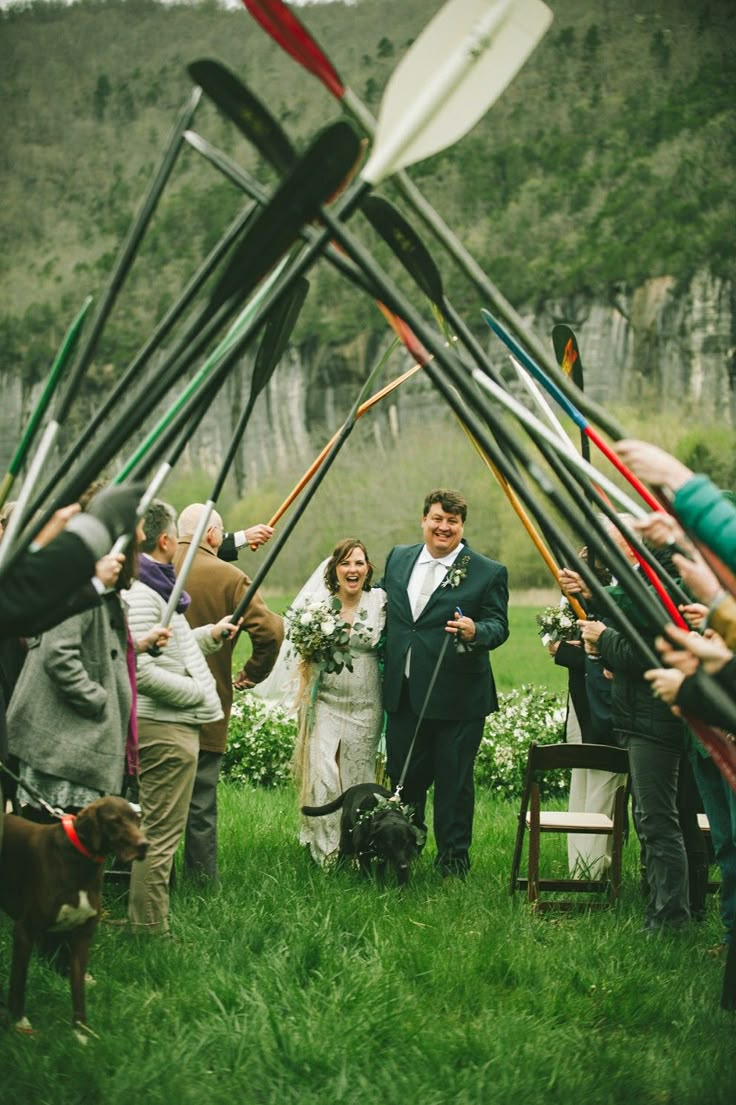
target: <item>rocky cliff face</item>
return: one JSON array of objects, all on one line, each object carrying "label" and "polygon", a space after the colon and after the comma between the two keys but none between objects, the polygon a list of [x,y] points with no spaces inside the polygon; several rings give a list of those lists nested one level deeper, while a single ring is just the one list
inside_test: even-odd
[{"label": "rocky cliff face", "polygon": [[[609,304],[582,299],[548,304],[540,317],[527,316],[527,321],[540,335],[549,334],[554,321],[565,320],[575,328],[584,363],[586,390],[603,405],[627,404],[682,412],[684,417],[736,427],[736,314],[733,287],[702,271],[682,290],[669,277],[656,278],[631,292],[621,291]],[[236,462],[235,473],[240,491],[258,484],[266,474],[295,466],[306,466],[346,416],[363,381],[390,339],[385,332],[367,333],[345,346],[323,346],[311,340],[290,348],[259,401],[251,427]],[[247,361],[236,370],[208,414],[184,462],[214,474],[249,391],[250,365]],[[0,460],[4,471],[41,387],[25,388],[14,365],[0,371],[3,400],[0,412]],[[399,389],[371,415],[372,430],[379,445],[439,401],[428,382],[412,384],[411,393]],[[500,369],[506,364],[503,350],[496,339],[484,334],[491,358]]]},{"label": "rocky cliff face", "polygon": [[734,288],[705,272],[698,272],[686,289],[678,289],[670,276],[653,279],[630,293],[620,292],[612,303],[580,302],[550,305],[542,320],[533,320],[541,333],[548,332],[554,319],[569,321],[576,331],[586,374],[585,383],[592,396],[604,404],[649,404],[664,410],[680,411],[686,416],[736,426],[736,313],[734,309]]}]

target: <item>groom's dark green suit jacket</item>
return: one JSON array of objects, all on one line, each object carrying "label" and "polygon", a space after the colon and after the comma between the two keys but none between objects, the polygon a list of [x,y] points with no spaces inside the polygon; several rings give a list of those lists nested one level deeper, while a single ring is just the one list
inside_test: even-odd
[{"label": "groom's dark green suit jacket", "polygon": [[389,713],[398,709],[407,652],[411,647],[409,688],[412,711],[419,715],[445,635],[445,626],[458,607],[476,623],[476,637],[469,651],[459,654],[450,640],[425,715],[429,719],[464,721],[484,717],[497,708],[497,697],[488,652],[502,644],[508,637],[508,576],[506,567],[463,545],[453,565],[456,572],[465,574],[456,586],[437,586],[417,621],[413,619],[407,588],[415,564],[424,546],[420,544],[394,547],[387,558],[383,578],[379,584],[387,593],[387,626],[384,683],[384,706]]}]

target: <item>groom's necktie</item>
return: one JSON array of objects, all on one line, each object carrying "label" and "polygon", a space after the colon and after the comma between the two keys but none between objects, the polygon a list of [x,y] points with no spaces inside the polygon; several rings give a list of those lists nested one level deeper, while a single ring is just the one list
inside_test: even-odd
[{"label": "groom's necktie", "polygon": [[445,567],[438,560],[432,560],[425,565],[424,573],[421,580],[420,590],[416,598],[412,611],[414,620],[417,620],[426,606],[436,586],[437,580],[437,569]]},{"label": "groom's necktie", "polygon": [[[421,578],[420,590],[413,604],[412,613],[415,623],[424,609],[436,586],[438,578],[437,569],[445,567],[438,560],[431,560],[424,567],[424,573]],[[411,661],[411,648],[408,649],[405,662],[405,676],[409,678]]]}]

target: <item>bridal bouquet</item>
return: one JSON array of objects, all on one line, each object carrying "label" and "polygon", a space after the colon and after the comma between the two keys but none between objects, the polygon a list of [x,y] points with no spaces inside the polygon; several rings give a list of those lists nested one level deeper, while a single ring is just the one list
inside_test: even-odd
[{"label": "bridal bouquet", "polygon": [[554,642],[576,640],[580,638],[576,617],[568,603],[564,603],[561,607],[546,606],[543,611],[536,616],[536,620],[539,627],[539,634],[545,647]]},{"label": "bridal bouquet", "polygon": [[321,672],[338,674],[344,667],[353,672],[351,637],[363,638],[367,632],[365,621],[366,610],[359,610],[352,626],[340,616],[341,604],[337,597],[320,600],[307,598],[297,609],[287,611],[285,616],[287,624],[286,634],[292,646],[301,659]]}]

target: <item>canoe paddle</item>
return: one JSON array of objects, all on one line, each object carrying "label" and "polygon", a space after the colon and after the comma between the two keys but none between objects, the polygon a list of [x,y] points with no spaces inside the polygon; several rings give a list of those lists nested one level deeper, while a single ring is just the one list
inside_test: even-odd
[{"label": "canoe paddle", "polygon": [[[480,312],[487,324],[518,360],[553,398],[578,427],[583,434],[593,443],[635,489],[651,510],[660,511],[665,510],[662,505],[620,459],[591,425],[583,412],[559,385],[559,381],[562,375],[559,371],[553,379],[525,350],[493,315],[483,307]],[[626,436],[623,431],[616,436]]]},{"label": "canoe paddle", "polygon": [[[317,210],[340,186],[351,171],[360,151],[360,142],[349,124],[338,122],[322,131],[277,189],[270,204],[255,218],[233,256],[215,291],[210,306],[225,305],[235,297],[240,298],[258,283],[292,243],[302,224],[313,219]],[[133,432],[140,421],[140,405],[134,401],[108,433],[83,470],[84,482],[78,474],[77,481],[83,489]],[[232,343],[245,342],[259,328],[273,305],[266,301],[275,279],[256,300]],[[144,409],[150,409],[161,397],[161,378],[154,377],[148,382]],[[220,348],[217,373],[226,373],[237,350]],[[177,412],[182,419],[196,402],[196,394],[192,391]],[[132,468],[137,465],[142,451],[150,447],[152,439],[149,434],[145,443],[130,461]],[[286,294],[287,287],[282,281],[274,295]],[[319,251],[313,247],[312,260],[317,258]],[[24,548],[33,535],[31,531],[26,537]]]},{"label": "canoe paddle", "polygon": [[[53,416],[40,443],[32,468],[36,477],[45,467],[62,425],[77,394],[83,375],[90,363],[106,321],[133,262],[135,255],[173,168],[180,149],[183,133],[190,125],[201,97],[201,90],[195,87],[181,111],[154,176],[119,253],[94,317],[70,372],[65,391],[60,397]],[[0,567],[4,563],[11,550],[11,543],[5,536],[4,548],[0,553]],[[19,526],[27,522],[29,511],[16,506]],[[32,492],[32,483],[25,497],[26,504]]]},{"label": "canoe paddle", "polygon": [[[111,390],[91,416],[74,442],[70,445],[58,466],[58,470],[65,472],[69,470],[76,458],[80,456],[110,414],[117,411],[153,354],[162,344],[243,230],[254,211],[253,205],[248,205],[236,217],[196,271],[176,301],[164,315]],[[35,498],[35,507],[40,506],[51,492],[57,480],[55,473]],[[196,330],[202,325],[204,316],[198,316]],[[188,337],[184,344],[189,345]]]},{"label": "canoe paddle", "polygon": [[92,297],[88,296],[69,328],[53,363],[44,389],[35,406],[23,435],[9,464],[8,470],[0,485],[0,507],[5,503],[17,477],[56,389],[60,382],[62,374],[70,360],[80,336],[83,324],[92,301]]},{"label": "canoe paddle", "polygon": [[168,626],[175,611],[203,536],[207,530],[212,512],[215,507],[236,452],[240,444],[257,399],[266,387],[283,355],[309,289],[309,283],[301,277],[268,318],[255,361],[248,400],[241,414],[209,497],[200,516],[185,557],[177,573],[175,585],[165,610],[162,625]]},{"label": "canoe paddle", "polygon": [[[457,237],[403,170],[395,175],[394,182],[406,201],[443,245],[484,299],[492,303],[496,313],[524,343],[572,400],[615,440],[625,435],[614,418],[586,396],[578,394],[574,384],[561,376],[553,359],[533,332],[529,331],[519,314],[492,282]],[[243,0],[245,6],[271,37],[300,64],[317,78],[340,103],[345,112],[371,137],[378,131],[375,119],[353,90],[345,85],[331,61],[290,8],[280,0]],[[438,24],[434,20],[415,42],[400,64],[405,67],[405,86],[408,103],[412,101],[418,88],[423,87],[438,58],[444,59],[447,48],[458,43],[470,22],[489,6],[486,0],[461,0],[445,7],[450,9],[450,17]],[[487,65],[485,77],[494,99],[504,90],[496,84],[506,72],[506,83],[510,81],[547,28],[552,14],[538,11],[535,27],[536,40],[526,51],[518,42],[509,48],[502,59],[492,58]],[[382,102],[381,115],[383,125],[390,125],[390,119],[385,119]],[[399,112],[405,106],[399,101]]]},{"label": "canoe paddle", "polygon": [[[480,367],[474,375],[480,385],[493,393],[494,397],[514,412],[525,427],[540,436],[579,471],[578,458],[570,440],[558,424],[553,435],[520,404],[507,395],[503,382],[490,366],[483,350],[445,296],[440,275],[429,253],[410,224],[383,197],[373,196],[364,201],[363,210],[374,228],[390,246],[410,274],[440,312],[447,317]],[[660,579],[661,567],[636,536],[631,543],[636,557],[676,624],[684,624],[682,616]],[[614,511],[602,499],[600,491],[595,491],[586,480],[582,485],[586,495],[597,508],[609,514],[615,523]],[[584,457],[581,462],[588,477],[605,486],[609,493],[620,499],[621,494],[614,484],[594,472],[588,460]],[[626,509],[637,511],[634,503],[626,497]],[[534,440],[549,462],[548,456],[538,437]],[[677,588],[680,602],[687,602],[687,596],[670,581]],[[526,528],[539,548],[534,535]]]},{"label": "canoe paddle", "polygon": [[[548,460],[547,452],[538,438],[566,456],[566,462],[579,470],[577,453],[562,427],[552,414],[553,433],[540,423],[524,406],[507,394],[501,378],[493,369],[475,338],[445,296],[440,274],[432,258],[414,229],[387,200],[378,196],[371,196],[363,203],[363,211],[375,230],[389,246],[440,314],[446,316],[480,367],[473,373],[479,385],[491,393],[500,403],[513,412],[525,428],[532,433],[533,439]],[[634,550],[638,560],[673,617],[682,618],[659,579],[661,568],[637,536],[634,540]],[[557,577],[557,566],[548,552],[541,547],[541,538],[535,532],[526,514],[501,474],[497,473],[503,490],[552,573]],[[611,482],[602,477],[597,482],[604,483],[613,496],[622,499],[628,510],[643,516],[643,512]],[[588,483],[581,481],[586,494],[593,498],[594,505],[606,512],[606,506],[589,489]],[[583,472],[590,476],[595,474],[589,462],[584,459],[579,462]],[[680,601],[687,601],[687,597],[680,591]]]}]

